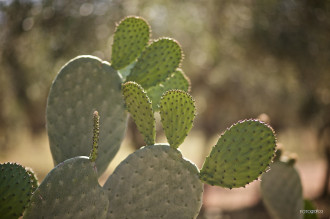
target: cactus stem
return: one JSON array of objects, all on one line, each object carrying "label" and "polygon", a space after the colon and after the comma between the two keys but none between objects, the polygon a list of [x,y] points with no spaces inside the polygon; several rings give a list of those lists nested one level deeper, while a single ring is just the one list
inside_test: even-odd
[{"label": "cactus stem", "polygon": [[95,161],[97,157],[98,150],[99,132],[99,121],[100,117],[98,111],[94,111],[93,116],[93,144],[91,152],[89,158],[91,162],[95,162]]}]

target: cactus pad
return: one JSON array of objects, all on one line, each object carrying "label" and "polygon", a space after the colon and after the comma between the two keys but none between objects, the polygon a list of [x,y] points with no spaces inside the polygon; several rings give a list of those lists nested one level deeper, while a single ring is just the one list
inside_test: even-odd
[{"label": "cactus pad", "polygon": [[276,145],[276,141],[273,130],[268,125],[256,120],[245,120],[235,124],[223,133],[209,155],[206,159],[200,174],[201,180],[211,185],[216,185],[228,188],[235,188],[244,186],[256,179],[266,170],[273,157]]},{"label": "cactus pad", "polygon": [[109,201],[110,199],[108,214],[108,218],[196,218],[202,203],[203,185],[199,179],[198,174],[198,170],[194,164],[182,158],[182,154],[177,150],[170,147],[164,144],[157,144],[155,145],[143,147],[127,157],[116,169],[106,182],[104,186],[109,192]]},{"label": "cactus pad", "polygon": [[167,91],[174,89],[183,90],[181,91],[189,92],[190,88],[190,82],[188,78],[181,69],[177,69],[174,73],[163,82],[157,85],[152,87],[147,90],[147,93],[152,102],[152,106],[154,111],[158,111],[159,110],[159,106],[158,106],[162,95]]},{"label": "cactus pad", "polygon": [[148,23],[143,19],[139,17],[128,17],[123,19],[116,28],[114,36],[114,41],[112,47],[112,52],[111,63],[113,67],[118,70],[123,68],[128,65],[132,62],[138,57],[139,57],[141,53],[148,43],[150,34],[150,28]]},{"label": "cactus pad", "polygon": [[15,163],[5,163],[0,165],[0,216],[5,219],[8,218],[18,219],[22,215],[24,210],[27,206],[29,202],[33,192],[37,186],[37,182],[35,177],[32,171],[26,169],[20,165]]},{"label": "cactus pad", "polygon": [[162,38],[155,41],[148,46],[142,53],[134,67],[132,69],[130,74],[127,78],[127,81],[134,81],[138,83],[145,89],[147,89],[160,83],[170,76],[175,70],[179,65],[182,59],[182,53],[180,45],[176,41],[172,39],[166,38]]},{"label": "cactus pad", "polygon": [[144,140],[147,145],[151,145],[155,143],[156,131],[155,124],[155,120],[152,108],[152,105],[146,93],[140,85],[134,82],[127,82],[122,85],[122,90],[127,108],[134,120],[139,130],[142,134],[144,136]]},{"label": "cactus pad", "polygon": [[89,159],[93,162],[95,162],[98,154],[98,150],[99,132],[99,121],[100,117],[97,110],[93,114],[93,144],[92,149],[90,153]]},{"label": "cactus pad", "polygon": [[90,151],[90,138],[92,135],[92,122],[91,115],[97,109],[101,116],[100,127],[99,156],[96,163],[100,175],[106,168],[119,149],[124,133],[126,125],[126,117],[121,91],[121,81],[117,72],[107,63],[95,57],[89,56],[80,56],[68,62],[60,71],[53,83],[48,97],[46,117],[47,119],[47,128],[51,150],[55,165],[67,159],[78,156],[88,156]]},{"label": "cactus pad", "polygon": [[300,213],[300,210],[303,210],[303,204],[302,187],[299,175],[293,166],[281,161],[277,161],[273,163],[272,162],[270,171],[262,175],[261,180],[261,192],[263,201],[268,211],[273,218],[290,219],[299,219],[304,215]]},{"label": "cactus pad", "polygon": [[176,148],[182,143],[192,127],[193,123],[193,120],[195,116],[195,108],[194,101],[191,96],[187,93],[183,91],[177,90],[170,90],[165,93],[162,97],[160,103],[160,110],[161,120],[165,134],[171,147]]},{"label": "cactus pad", "polygon": [[24,218],[30,219],[41,218],[106,218],[109,201],[105,190],[98,184],[98,176],[95,169],[95,163],[90,161],[87,157],[75,157],[65,161],[56,166],[46,177],[32,196],[30,204],[25,213]]}]

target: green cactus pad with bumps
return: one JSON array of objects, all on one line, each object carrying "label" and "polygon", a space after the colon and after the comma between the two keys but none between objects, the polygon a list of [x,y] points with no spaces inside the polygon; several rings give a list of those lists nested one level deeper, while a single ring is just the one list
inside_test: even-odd
[{"label": "green cactus pad with bumps", "polygon": [[22,166],[18,164],[14,163],[5,163],[0,165],[0,214],[1,218],[8,219],[12,218],[15,219],[19,218],[23,213],[24,209],[27,207],[33,192],[36,189],[37,185],[36,177],[34,175],[32,171],[26,169]]},{"label": "green cactus pad with bumps", "polygon": [[235,188],[244,186],[256,179],[267,169],[273,157],[276,145],[276,141],[274,133],[271,127],[257,120],[245,120],[237,123],[232,126],[221,135],[216,145],[212,149],[211,153],[206,159],[200,173],[201,180],[211,185],[216,185],[228,188]]},{"label": "green cactus pad with bumps", "polygon": [[46,177],[32,196],[30,204],[23,217],[27,219],[44,218],[106,218],[109,202],[106,191],[98,184],[98,175],[96,171],[95,163],[90,161],[87,157],[75,157],[65,161],[56,166]]},{"label": "green cactus pad with bumps", "polygon": [[128,110],[132,116],[140,132],[144,136],[144,140],[147,145],[151,145],[155,143],[156,131],[155,124],[155,120],[152,108],[152,104],[146,93],[140,85],[134,82],[127,82],[122,85],[122,91],[125,101]]},{"label": "green cactus pad with bumps", "polygon": [[190,88],[190,82],[188,78],[181,69],[177,69],[174,73],[163,82],[157,85],[152,87],[147,90],[147,93],[152,102],[152,106],[154,111],[158,111],[159,110],[159,106],[158,106],[162,95],[167,91],[174,89],[183,90],[181,91],[189,92]]},{"label": "green cactus pad with bumps", "polygon": [[145,89],[147,89],[160,83],[170,76],[175,70],[179,65],[182,59],[182,53],[180,45],[176,41],[172,39],[166,38],[162,38],[155,41],[146,48],[142,53],[134,67],[132,69],[130,74],[127,78],[127,81],[134,81],[138,83]]},{"label": "green cactus pad with bumps", "polygon": [[273,218],[284,219],[300,219],[304,215],[299,212],[304,209],[302,191],[302,187],[299,175],[293,166],[281,161],[277,161],[273,163],[272,162],[270,171],[262,175],[261,180],[261,192],[263,201],[268,211]]},{"label": "green cactus pad with bumps", "polygon": [[182,154],[177,150],[170,147],[166,144],[157,144],[155,145],[143,147],[127,157],[116,169],[106,182],[104,186],[109,192],[109,202],[108,218],[185,218],[196,218],[202,203],[203,185],[199,179],[197,166],[182,158]]},{"label": "green cactus pad with bumps", "polygon": [[99,157],[96,163],[99,173],[102,174],[119,149],[125,130],[127,116],[125,112],[124,103],[121,92],[121,80],[117,72],[107,63],[95,57],[89,56],[79,56],[66,64],[59,72],[53,83],[48,97],[46,117],[47,119],[47,128],[51,150],[55,165],[67,159],[78,156],[89,156],[93,122],[92,115],[96,109],[101,116],[100,125]]},{"label": "green cactus pad with bumps", "polygon": [[100,129],[99,128],[99,121],[100,117],[97,110],[93,114],[93,144],[92,149],[90,153],[89,159],[93,162],[95,162],[98,155],[98,151],[99,133]]},{"label": "green cactus pad with bumps", "polygon": [[143,19],[139,17],[128,17],[123,19],[116,28],[114,36],[114,39],[112,47],[112,52],[111,63],[113,67],[118,70],[123,68],[127,66],[137,58],[139,57],[141,53],[147,45],[149,40],[150,32],[150,28],[148,23]]},{"label": "green cactus pad with bumps", "polygon": [[187,93],[183,91],[177,90],[170,90],[165,93],[162,97],[160,103],[160,110],[161,120],[165,134],[169,143],[171,147],[176,148],[182,143],[192,127],[193,123],[193,120],[195,116],[195,108],[194,101],[191,96]]}]

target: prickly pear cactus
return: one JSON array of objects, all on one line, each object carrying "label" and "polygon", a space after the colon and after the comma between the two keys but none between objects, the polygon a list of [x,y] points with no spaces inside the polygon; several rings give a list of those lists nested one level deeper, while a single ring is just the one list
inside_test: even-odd
[{"label": "prickly pear cactus", "polygon": [[0,180],[0,214],[1,218],[8,219],[12,218],[15,219],[19,218],[23,213],[24,209],[27,207],[33,192],[37,187],[38,183],[36,178],[32,171],[26,169],[22,166],[16,163],[5,163],[0,165],[0,171],[1,175]]},{"label": "prickly pear cactus", "polygon": [[59,164],[46,176],[44,180],[38,188],[33,194],[29,208],[25,211],[24,218],[30,219],[43,218],[106,218],[107,211],[109,204],[106,192],[98,183],[98,176],[95,161],[97,159],[99,135],[99,116],[97,111],[93,113],[93,145],[89,157],[80,156],[69,159]]},{"label": "prickly pear cactus", "polygon": [[190,85],[189,79],[184,75],[183,71],[179,68],[183,55],[180,45],[174,39],[168,38],[161,38],[153,41],[148,45],[149,38],[151,33],[149,24],[142,18],[130,16],[124,19],[118,24],[115,31],[112,49],[112,56],[111,60],[112,66],[121,74],[123,82],[134,81],[139,83],[148,94],[153,103],[153,110],[158,112],[158,104],[162,94],[166,91],[173,89],[180,89],[188,92]]},{"label": "prickly pear cactus", "polygon": [[151,102],[146,93],[140,85],[134,82],[127,82],[122,85],[122,90],[126,105],[128,110],[132,116],[139,130],[144,137],[144,140],[147,145],[151,145],[155,143],[156,131],[154,114],[152,108]]},{"label": "prickly pear cactus", "polygon": [[145,89],[147,89],[163,81],[173,73],[177,67],[178,68],[180,63],[182,59],[182,53],[181,48],[178,43],[174,40],[169,38],[162,38],[155,41],[146,48],[142,53],[134,67],[132,69],[130,74],[127,78],[128,81],[134,81],[138,83]]},{"label": "prickly pear cactus", "polygon": [[203,185],[199,179],[198,170],[194,164],[182,158],[182,154],[177,150],[172,148],[165,144],[156,144],[141,148],[129,156],[116,168],[114,172],[105,183],[104,188],[109,191],[109,201],[108,218],[196,218],[202,203],[202,199]]},{"label": "prickly pear cactus", "polygon": [[163,82],[158,85],[151,87],[146,91],[148,95],[152,101],[152,106],[154,111],[158,111],[159,109],[159,103],[162,95],[167,91],[176,89],[188,92],[190,91],[190,82],[188,78],[181,69],[177,69],[174,73]]},{"label": "prickly pear cactus", "polygon": [[[192,127],[195,111],[194,100],[185,92],[190,90],[190,82],[179,67],[183,56],[180,45],[174,40],[169,38],[162,38],[154,41],[148,45],[150,34],[150,28],[146,21],[138,17],[126,17],[116,28],[112,50],[111,65],[93,56],[80,56],[68,62],[60,71],[52,85],[47,104],[47,127],[52,155],[56,166],[46,177],[38,188],[34,176],[28,171],[24,172],[28,175],[23,178],[29,182],[31,190],[18,183],[19,191],[34,191],[31,199],[25,194],[13,193],[7,180],[18,179],[15,174],[5,173],[0,182],[0,217],[11,218],[12,214],[21,215],[25,205],[24,201],[17,203],[17,196],[31,201],[24,214],[23,218],[185,218],[196,218],[202,205],[203,182],[230,188],[244,186],[255,179],[266,170],[275,150],[275,138],[272,128],[256,120],[247,120],[235,124],[223,134],[205,162],[200,173],[194,164],[183,158],[181,152],[177,149],[183,141]],[[144,137],[147,145],[127,157],[115,170],[102,188],[98,183],[98,177],[106,168],[118,150],[126,127],[126,116],[123,98],[126,102],[126,106]],[[156,144],[154,111],[160,110],[162,124],[169,144]],[[94,128],[92,133],[90,116],[94,111]],[[91,142],[94,146],[89,154]],[[99,115],[95,110],[101,113],[101,123]],[[185,91],[174,90],[179,88]],[[88,140],[93,135],[92,141]],[[16,210],[15,204],[20,211]]]},{"label": "prickly pear cactus", "polygon": [[51,150],[55,165],[67,159],[78,156],[88,156],[90,149],[90,143],[89,138],[92,133],[92,121],[89,116],[97,109],[102,116],[100,123],[101,128],[100,135],[100,154],[96,164],[100,175],[102,174],[119,149],[125,130],[127,117],[125,113],[123,100],[121,92],[121,81],[117,71],[112,68],[109,64],[95,57],[89,56],[79,56],[66,64],[59,72],[52,85],[48,98],[46,115],[47,123],[47,128]]},{"label": "prickly pear cactus", "polygon": [[23,217],[27,219],[46,218],[106,218],[107,211],[109,202],[106,193],[98,183],[98,176],[95,165],[88,157],[76,157],[67,160],[59,164],[51,171],[33,194],[30,205]]},{"label": "prickly pear cactus", "polygon": [[256,179],[266,170],[273,157],[276,145],[274,133],[272,129],[268,125],[256,120],[245,120],[235,124],[223,133],[209,155],[206,159],[201,170],[200,176],[202,181],[212,185],[216,185],[228,188],[235,188],[244,186]]},{"label": "prickly pear cactus", "polygon": [[160,110],[161,120],[165,134],[171,147],[176,148],[182,143],[192,127],[193,123],[193,120],[195,116],[195,108],[194,101],[190,95],[183,91],[177,90],[171,90],[166,92],[161,99],[160,104]]},{"label": "prickly pear cactus", "polygon": [[299,175],[295,168],[293,167],[292,162],[287,162],[277,161],[273,163],[272,162],[270,171],[264,174],[261,178],[261,192],[263,201],[268,211],[273,218],[284,219],[300,219],[304,216],[299,211],[304,209],[302,191],[302,187]]},{"label": "prickly pear cactus", "polygon": [[112,47],[112,54],[111,61],[113,68],[119,70],[127,66],[137,59],[136,58],[140,56],[141,52],[144,50],[148,43],[150,35],[150,26],[143,18],[130,16],[122,20],[117,26],[115,31],[113,44]]},{"label": "prickly pear cactus", "polygon": [[[177,150],[178,142],[182,142],[187,132],[186,126],[191,127],[192,120],[194,116],[194,105],[191,96],[181,91],[176,90],[167,92],[162,99],[170,98],[169,104],[173,108],[171,111],[166,103],[163,104],[164,112],[168,109],[168,117],[164,117],[168,123],[172,117],[178,121],[180,130],[179,139],[174,136],[169,139],[174,139],[174,144],[170,146],[166,144],[153,144],[140,149],[126,158],[116,169],[106,182],[104,186],[109,192],[109,202],[108,218],[195,218],[197,215],[201,206],[203,186],[199,178],[199,172],[195,165],[183,158],[181,152]],[[151,140],[155,141],[155,122],[151,102],[141,86],[134,82],[128,82],[123,85],[123,92],[128,110],[132,115],[140,132],[145,136],[152,136]],[[181,108],[186,112],[186,117],[178,119],[176,115],[182,113]],[[170,135],[175,130],[171,125]],[[182,108],[182,105],[187,103],[186,108]]]}]

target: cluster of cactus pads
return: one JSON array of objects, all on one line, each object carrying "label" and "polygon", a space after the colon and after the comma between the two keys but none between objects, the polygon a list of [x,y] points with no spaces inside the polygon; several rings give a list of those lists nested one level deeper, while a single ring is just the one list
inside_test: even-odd
[{"label": "cluster of cactus pads", "polygon": [[[194,164],[182,156],[179,147],[191,129],[196,112],[194,99],[188,93],[191,84],[180,67],[183,55],[181,48],[175,40],[168,38],[161,38],[150,42],[150,28],[146,21],[138,17],[127,17],[117,25],[113,41],[111,64],[91,56],[80,56],[68,62],[60,71],[53,82],[48,98],[46,114],[49,142],[55,166],[38,187],[31,174],[17,177],[7,169],[15,169],[15,164],[1,164],[1,171],[0,192],[2,200],[7,205],[0,205],[0,212],[6,211],[11,219],[23,214],[23,218],[163,218],[196,218],[202,205],[203,183],[230,188],[243,187],[259,177],[264,172],[269,169],[275,151],[276,141],[272,128],[257,120],[246,120],[237,122],[223,133],[205,161],[201,170]],[[99,185],[98,178],[105,170],[117,152],[124,136],[128,116],[126,110],[131,115],[144,138],[146,145],[124,159],[109,177],[103,186]],[[159,111],[162,124],[168,143],[156,143],[156,125],[154,114]],[[12,188],[23,191],[23,195],[11,192]],[[14,204],[22,211],[12,211]],[[22,196],[27,197],[23,204],[19,200]],[[22,188],[26,183],[31,186]],[[9,203],[9,197],[14,201]]]}]

